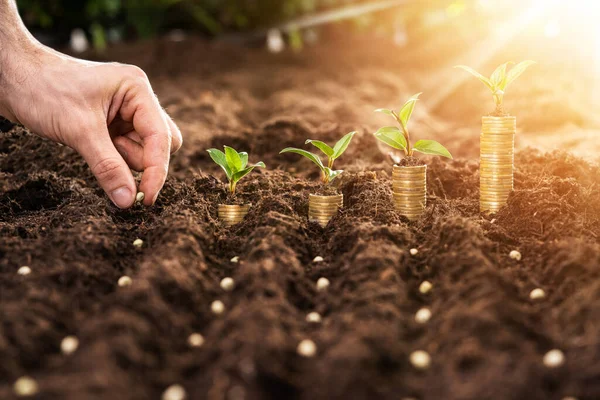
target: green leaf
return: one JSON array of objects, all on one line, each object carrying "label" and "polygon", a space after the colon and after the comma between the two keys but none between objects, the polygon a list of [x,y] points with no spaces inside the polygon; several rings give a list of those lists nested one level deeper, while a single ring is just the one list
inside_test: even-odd
[{"label": "green leaf", "polygon": [[373,112],[383,113],[392,116],[394,116],[394,112],[392,110],[388,109],[380,108],[381,109],[377,109]]},{"label": "green leaf", "polygon": [[296,148],[286,148],[281,151],[280,150],[280,154],[289,152],[298,154],[303,156],[307,158],[317,165],[321,170],[321,171],[325,172],[325,168],[326,168],[322,163],[322,162],[318,156],[305,150]]},{"label": "green leaf", "polygon": [[305,143],[306,144],[310,143],[311,144],[321,150],[327,157],[331,157],[334,153],[334,151],[330,146],[325,143],[321,141],[308,139]]},{"label": "green leaf", "polygon": [[355,131],[354,131],[347,134],[338,141],[335,145],[333,149],[334,154],[332,158],[334,159],[334,160],[338,158],[345,152],[349,145],[352,139],[357,132]]},{"label": "green leaf", "polygon": [[207,151],[214,162],[222,168],[225,172],[228,179],[229,180],[231,179],[232,173],[231,169],[229,168],[228,163],[226,159],[226,155],[221,151],[213,148],[214,149],[208,149]]},{"label": "green leaf", "polygon": [[390,146],[396,149],[401,150],[406,150],[407,144],[406,138],[404,136],[397,127],[382,127],[374,134],[377,139]]},{"label": "green leaf", "polygon": [[471,74],[477,78],[492,91],[494,91],[493,85],[492,84],[490,80],[473,69],[467,66],[462,65],[458,65],[453,68],[459,68],[464,70]]},{"label": "green leaf", "polygon": [[537,63],[535,61],[527,60],[516,65],[508,72],[506,80],[503,88],[500,89],[505,90],[508,85],[510,84],[515,80],[530,66]]},{"label": "green leaf", "polygon": [[419,140],[414,144],[413,150],[426,154],[433,155],[437,155],[445,157],[452,159],[452,156],[448,150],[438,142],[431,140]]},{"label": "green leaf", "polygon": [[414,95],[404,104],[400,110],[399,115],[402,126],[406,130],[408,122],[409,121],[419,97],[423,93],[419,93]]},{"label": "green leaf", "polygon": [[232,175],[232,181],[236,183],[245,176],[251,172],[254,168],[259,167],[265,168],[265,165],[262,161],[257,163],[239,171]]},{"label": "green leaf", "polygon": [[508,65],[515,63],[511,61],[498,66],[492,74],[490,80],[491,83],[494,88],[502,90],[507,78],[506,71]]},{"label": "green leaf", "polygon": [[247,165],[248,161],[248,153],[246,152],[240,152],[238,153],[242,161],[242,165],[240,169],[245,169]]},{"label": "green leaf", "polygon": [[242,169],[242,160],[238,152],[234,149],[228,146],[224,146],[227,163],[233,174],[237,172]]},{"label": "green leaf", "polygon": [[334,181],[333,180],[344,172],[343,170],[333,170],[327,167],[324,167],[324,172],[327,176],[328,178],[328,182]]}]

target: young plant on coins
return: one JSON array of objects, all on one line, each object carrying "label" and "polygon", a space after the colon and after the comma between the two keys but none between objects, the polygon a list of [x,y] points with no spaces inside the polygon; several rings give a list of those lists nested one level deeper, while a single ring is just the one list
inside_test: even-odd
[{"label": "young plant on coins", "polygon": [[394,165],[392,177],[394,206],[401,214],[412,220],[419,218],[425,210],[426,202],[426,164],[414,157],[415,152],[452,158],[450,152],[438,142],[431,140],[419,140],[412,144],[408,126],[413,111],[421,93],[413,95],[397,112],[389,109],[379,109],[374,111],[390,115],[397,122],[397,126],[388,126],[378,129],[374,135],[380,141],[403,153],[405,157],[401,159],[393,155],[391,156],[398,165]]},{"label": "young plant on coins", "polygon": [[305,157],[317,165],[321,172],[322,181],[325,186],[325,190],[332,190],[337,194],[327,195],[309,194],[309,220],[317,223],[324,228],[343,204],[343,196],[330,186],[331,182],[343,172],[342,170],[333,170],[334,162],[345,152],[356,132],[350,132],[344,136],[332,147],[321,141],[309,139],[304,144],[311,144],[322,152],[327,158],[327,164],[325,165],[319,156],[315,154],[305,150],[297,148],[285,148],[279,153],[295,153]]},{"label": "young plant on coins", "polygon": [[512,62],[505,63],[497,67],[489,79],[471,68],[463,65],[455,67],[465,70],[477,78],[491,91],[495,105],[495,111],[491,114],[482,118],[482,129],[480,139],[480,211],[497,212],[506,202],[510,193],[513,189],[514,151],[514,137],[516,133],[516,118],[504,112],[503,105],[504,95],[507,87],[521,75],[527,68],[536,63],[528,60],[520,63],[509,69]]},{"label": "young plant on coins", "polygon": [[[266,168],[265,164],[261,161],[255,164],[248,165],[248,153],[244,152],[238,152],[230,146],[224,146],[224,152],[214,148],[207,150],[213,161],[222,168],[228,180],[229,195],[234,196],[237,184],[240,180],[251,172],[254,168],[259,167]],[[218,204],[218,217],[227,226],[232,226],[242,221],[248,212],[251,204],[238,205],[234,204]]]}]

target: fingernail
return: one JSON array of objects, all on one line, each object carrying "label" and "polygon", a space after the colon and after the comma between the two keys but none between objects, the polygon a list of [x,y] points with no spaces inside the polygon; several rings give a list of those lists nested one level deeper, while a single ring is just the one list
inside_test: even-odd
[{"label": "fingernail", "polygon": [[133,194],[128,187],[121,187],[111,192],[111,197],[114,203],[120,208],[126,208],[132,205],[133,201]]}]

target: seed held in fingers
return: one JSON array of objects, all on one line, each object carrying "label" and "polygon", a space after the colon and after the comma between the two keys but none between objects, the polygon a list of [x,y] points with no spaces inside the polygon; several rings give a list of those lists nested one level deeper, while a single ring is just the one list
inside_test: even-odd
[{"label": "seed held in fingers", "polygon": [[423,294],[430,292],[433,286],[429,281],[426,280],[422,282],[419,287],[419,292]]},{"label": "seed held in fingers", "polygon": [[185,389],[180,385],[179,384],[175,384],[170,386],[164,391],[162,395],[161,400],[185,400],[187,396]]},{"label": "seed held in fingers", "polygon": [[516,250],[513,250],[509,253],[509,257],[514,260],[519,261],[521,260],[522,256],[520,252]]},{"label": "seed held in fingers", "polygon": [[221,288],[226,291],[232,291],[235,287],[235,281],[230,277],[226,277],[221,280],[220,285]]},{"label": "seed held in fingers", "polygon": [[432,314],[429,308],[423,308],[419,309],[415,315],[415,321],[420,324],[424,324],[428,322],[431,318]]},{"label": "seed held in fingers", "polygon": [[225,306],[223,302],[219,300],[216,300],[212,302],[211,306],[211,310],[214,314],[218,315],[222,314],[225,310]]},{"label": "seed held in fingers", "polygon": [[320,314],[316,312],[310,312],[306,317],[306,321],[310,323],[320,323],[322,320],[322,318]]},{"label": "seed held in fingers", "polygon": [[19,268],[17,272],[18,274],[24,276],[29,275],[32,271],[30,267],[28,266],[23,266]]},{"label": "seed held in fingers", "polygon": [[143,244],[144,244],[143,240],[142,240],[138,238],[139,239],[135,239],[133,243],[133,246],[137,248],[142,248]]},{"label": "seed held in fingers", "polygon": [[537,289],[533,289],[530,293],[530,299],[535,300],[545,298],[546,294],[544,290],[540,288],[535,288]]},{"label": "seed held in fingers", "polygon": [[423,370],[428,369],[431,363],[431,359],[430,355],[426,352],[422,350],[418,350],[411,353],[409,359],[411,363],[416,369]]},{"label": "seed held in fingers", "polygon": [[145,196],[144,192],[138,192],[136,195],[136,202],[140,203],[144,200]]},{"label": "seed held in fingers", "polygon": [[304,339],[298,344],[297,349],[297,353],[302,356],[308,358],[312,357],[316,354],[317,350],[317,346],[316,345],[312,340],[308,339]]},{"label": "seed held in fingers", "polygon": [[546,367],[551,368],[555,368],[559,367],[563,365],[565,360],[565,355],[561,350],[557,349],[552,349],[545,354],[543,358],[543,363]]},{"label": "seed held in fingers", "polygon": [[61,352],[66,355],[69,355],[73,353],[78,349],[79,345],[79,341],[77,337],[73,336],[66,336],[61,342],[60,349],[61,347]]},{"label": "seed held in fingers", "polygon": [[16,396],[21,397],[28,397],[33,396],[37,394],[39,389],[36,381],[32,377],[24,376],[16,380],[13,386],[13,390]]},{"label": "seed held in fingers", "polygon": [[330,281],[326,278],[322,277],[318,279],[317,284],[317,290],[319,291],[323,291],[327,289],[330,285]]},{"label": "seed held in fingers", "polygon": [[118,286],[122,287],[126,287],[131,285],[132,283],[132,279],[128,276],[123,276],[119,278],[118,282]]},{"label": "seed held in fingers", "polygon": [[324,260],[324,258],[320,256],[316,256],[313,260],[313,263],[317,263],[325,261]]},{"label": "seed held in fingers", "polygon": [[190,347],[200,347],[204,344],[205,340],[203,336],[201,334],[197,333],[192,333],[188,338],[187,342]]}]

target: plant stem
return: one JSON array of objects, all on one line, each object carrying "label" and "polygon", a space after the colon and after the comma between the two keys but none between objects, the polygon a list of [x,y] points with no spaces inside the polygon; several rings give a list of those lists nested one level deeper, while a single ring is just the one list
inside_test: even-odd
[{"label": "plant stem", "polygon": [[404,150],[406,156],[412,156],[412,150],[410,144],[410,136],[408,131],[402,122],[399,116],[396,112],[392,111],[392,113],[394,117],[402,129],[403,135],[405,138],[407,143],[407,147]]},{"label": "plant stem", "polygon": [[230,181],[229,186],[230,193],[233,194],[235,193],[236,186],[236,182],[232,181]]}]

